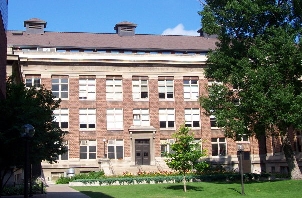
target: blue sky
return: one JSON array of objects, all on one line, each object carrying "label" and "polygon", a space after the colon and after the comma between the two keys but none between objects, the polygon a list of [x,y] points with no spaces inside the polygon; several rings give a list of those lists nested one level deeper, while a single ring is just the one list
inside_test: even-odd
[{"label": "blue sky", "polygon": [[8,30],[24,30],[23,22],[31,18],[38,18],[47,22],[47,26],[46,31],[75,32],[114,33],[114,29],[115,24],[124,21],[128,21],[137,24],[136,33],[141,34],[168,34],[197,35],[196,31],[200,28],[200,17],[197,12],[201,10],[201,6],[198,0],[9,0],[8,8]]}]

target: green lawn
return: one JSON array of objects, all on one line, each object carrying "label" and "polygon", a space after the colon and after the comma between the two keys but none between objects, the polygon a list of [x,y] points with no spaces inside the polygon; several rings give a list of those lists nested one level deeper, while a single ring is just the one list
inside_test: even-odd
[{"label": "green lawn", "polygon": [[[236,197],[242,197],[241,192],[241,183],[219,183],[197,182],[193,183],[187,183],[187,193],[183,192],[183,187],[182,183],[170,184],[150,184],[130,185],[108,186],[80,187],[72,187],[77,190],[78,190],[92,198],[137,198],[135,197],[142,198],[196,198],[214,198],[227,197],[231,198]],[[284,181],[258,182],[244,184],[245,197],[270,198],[302,198],[302,181],[294,180],[282,180]]]}]

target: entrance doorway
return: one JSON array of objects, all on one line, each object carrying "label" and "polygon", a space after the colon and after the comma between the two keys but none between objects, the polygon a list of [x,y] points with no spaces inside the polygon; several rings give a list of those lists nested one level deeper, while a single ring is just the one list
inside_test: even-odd
[{"label": "entrance doorway", "polygon": [[135,139],[135,161],[136,165],[150,165],[150,139]]}]

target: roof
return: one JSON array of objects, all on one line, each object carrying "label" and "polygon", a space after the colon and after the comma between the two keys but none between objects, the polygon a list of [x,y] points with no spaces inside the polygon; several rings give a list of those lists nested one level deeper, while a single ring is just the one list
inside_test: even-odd
[{"label": "roof", "polygon": [[43,34],[28,34],[25,32],[18,31],[18,35],[13,33],[17,31],[7,31],[7,42],[8,46],[15,47],[29,46],[63,48],[97,49],[107,49],[140,50],[158,50],[203,51],[216,48],[215,44],[218,39],[195,36],[183,36],[159,35],[137,34],[134,36],[120,36],[116,34],[87,33],[83,32],[46,32]]}]

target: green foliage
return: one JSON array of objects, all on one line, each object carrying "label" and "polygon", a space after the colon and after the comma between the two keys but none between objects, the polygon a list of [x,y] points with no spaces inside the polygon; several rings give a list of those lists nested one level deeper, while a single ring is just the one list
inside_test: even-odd
[{"label": "green foliage", "polygon": [[101,170],[97,172],[82,173],[74,175],[76,176],[68,177],[60,177],[56,182],[56,184],[68,184],[70,182],[81,179],[84,180],[92,180],[99,179],[105,177],[105,174],[103,170]]},{"label": "green foliage", "polygon": [[[201,151],[200,147],[200,143],[194,142],[194,134],[189,134],[190,130],[189,128],[182,125],[177,132],[176,132],[172,135],[175,139],[175,143],[171,145],[171,148],[172,152],[168,153],[166,153],[167,160],[165,160],[165,161],[169,168],[179,172],[179,173],[183,175],[184,189],[185,192],[186,190],[186,174],[194,169],[197,164],[199,169],[206,166],[205,162],[203,162],[199,161],[202,156],[205,156],[205,151]],[[204,166],[200,165],[204,163]]]},{"label": "green foliage", "polygon": [[[218,34],[219,41],[215,50],[209,54],[207,62],[206,77],[223,84],[218,84],[209,88],[209,95],[205,95],[200,98],[201,106],[209,113],[216,117],[218,127],[223,127],[227,137],[235,138],[239,135],[244,134],[257,137],[271,135],[287,136],[290,129],[297,130],[302,130],[302,84],[300,78],[302,74],[302,57],[301,38],[302,32],[301,5],[300,1],[277,1],[273,0],[263,1],[244,0],[240,1],[234,0],[225,1],[221,0],[205,0],[206,5],[204,10],[200,12],[202,19],[203,28],[206,32]],[[291,150],[286,156],[291,171],[293,167],[289,162],[293,158]],[[236,88],[235,92],[230,90],[232,87]],[[282,144],[291,143],[289,141]]]},{"label": "green foliage", "polygon": [[196,164],[201,165],[199,164],[203,162],[199,162],[200,158],[205,155],[204,151],[200,151],[200,144],[195,142],[194,141],[194,135],[189,133],[190,131],[189,127],[181,126],[179,130],[173,134],[173,138],[175,138],[175,143],[171,145],[171,150],[174,151],[165,155],[169,158],[165,161],[169,168],[179,172],[180,174],[184,175],[190,171],[194,168]]},{"label": "green foliage", "polygon": [[0,170],[1,174],[0,179],[0,188],[5,185],[5,181],[3,181],[4,175],[11,172],[11,166],[21,167],[23,166],[25,157],[25,139],[21,137],[21,133],[23,133],[23,125],[30,124],[34,126],[35,130],[34,136],[30,141],[30,159],[32,163],[40,163],[43,159],[53,163],[57,159],[57,155],[65,152],[62,142],[66,132],[62,131],[60,128],[56,127],[53,121],[53,110],[59,107],[60,103],[60,100],[54,100],[52,92],[42,87],[38,89],[34,88],[26,89],[24,83],[16,84],[9,78],[6,85],[6,99],[0,100]]}]

